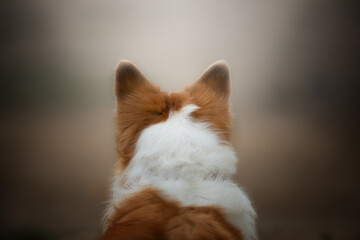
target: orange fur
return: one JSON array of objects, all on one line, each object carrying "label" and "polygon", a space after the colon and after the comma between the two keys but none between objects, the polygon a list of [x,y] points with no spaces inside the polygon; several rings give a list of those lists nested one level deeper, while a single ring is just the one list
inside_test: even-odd
[{"label": "orange fur", "polygon": [[109,219],[110,226],[100,240],[133,240],[138,239],[145,240],[197,240],[204,239],[214,240],[218,239],[241,240],[242,238],[240,233],[226,221],[224,216],[220,209],[215,207],[197,207],[193,206],[187,207],[181,207],[178,203],[164,200],[156,190],[148,188],[128,198],[118,205],[115,212]]},{"label": "orange fur", "polygon": [[150,125],[164,121],[168,118],[170,110],[179,110],[188,100],[186,94],[174,93],[170,95],[164,92],[162,92],[156,87],[148,83],[140,86],[133,93],[118,100],[117,107],[117,115],[116,119],[117,133],[117,139],[118,153],[123,162],[123,166],[127,166],[134,153],[136,143],[141,131]]},{"label": "orange fur", "polygon": [[230,140],[230,131],[231,119],[228,102],[225,98],[220,98],[203,83],[197,83],[192,86],[186,90],[192,98],[191,102],[200,107],[200,108],[192,113],[192,115],[194,118],[204,122],[210,123],[210,125],[218,134],[223,140],[228,141]]},{"label": "orange fur", "polygon": [[212,128],[225,140],[228,142],[230,141],[230,132],[231,118],[229,110],[230,84],[230,76],[228,66],[224,63],[217,63],[217,64],[210,66],[201,76],[197,82],[185,90],[191,97],[194,104],[201,107],[191,115],[196,119],[210,123]]}]

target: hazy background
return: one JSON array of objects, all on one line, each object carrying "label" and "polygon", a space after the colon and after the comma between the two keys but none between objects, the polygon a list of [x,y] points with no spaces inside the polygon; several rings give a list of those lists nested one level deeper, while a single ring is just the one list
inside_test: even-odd
[{"label": "hazy background", "polygon": [[230,65],[232,81],[233,142],[239,157],[237,181],[249,194],[258,213],[258,231],[261,239],[278,240],[289,239],[360,240],[360,209],[359,102],[357,98],[359,74],[359,28],[354,1],[298,0],[283,0],[199,1],[195,0],[167,1],[54,0],[10,1],[0,1],[1,25],[1,112],[0,125],[2,149],[1,173],[1,239],[97,239],[101,233],[100,222],[105,205],[111,166],[116,160],[113,123],[114,107],[113,87],[114,69],[121,58],[131,60],[155,83],[165,90],[176,91],[195,81],[205,68],[215,60],[224,59]]}]

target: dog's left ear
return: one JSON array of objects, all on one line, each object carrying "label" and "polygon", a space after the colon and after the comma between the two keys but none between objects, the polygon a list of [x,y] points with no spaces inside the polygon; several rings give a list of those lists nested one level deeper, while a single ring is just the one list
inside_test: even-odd
[{"label": "dog's left ear", "polygon": [[121,60],[116,70],[115,83],[115,94],[117,99],[120,100],[124,98],[129,95],[137,89],[146,84],[151,86],[151,84],[141,72],[134,64],[129,61],[125,60]]},{"label": "dog's left ear", "polygon": [[205,91],[210,91],[214,93],[219,97],[225,100],[228,100],[230,96],[230,73],[229,68],[225,61],[217,61],[208,67],[196,82],[189,88],[190,92],[195,91],[199,91],[199,88],[205,88]]}]

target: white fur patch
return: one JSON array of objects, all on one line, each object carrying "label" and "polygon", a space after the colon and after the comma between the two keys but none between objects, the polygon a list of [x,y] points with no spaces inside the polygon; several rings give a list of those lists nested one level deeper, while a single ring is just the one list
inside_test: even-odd
[{"label": "white fur patch", "polygon": [[108,217],[114,210],[112,206],[118,203],[131,194],[140,191],[150,185],[155,188],[161,190],[168,199],[179,201],[184,206],[192,205],[201,206],[207,206],[212,205],[222,207],[224,210],[229,222],[240,229],[245,239],[256,239],[256,234],[254,221],[256,214],[247,195],[230,179],[235,172],[236,156],[232,148],[223,142],[214,131],[209,128],[208,124],[191,119],[190,113],[196,110],[197,106],[191,104],[184,107],[179,112],[171,112],[168,120],[151,126],[145,129],[140,136],[136,146],[135,154],[123,174],[115,177],[112,189],[113,196],[107,213]]}]

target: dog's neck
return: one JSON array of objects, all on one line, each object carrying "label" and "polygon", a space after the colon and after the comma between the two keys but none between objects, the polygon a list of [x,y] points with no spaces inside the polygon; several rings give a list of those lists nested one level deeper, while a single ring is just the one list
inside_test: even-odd
[{"label": "dog's neck", "polygon": [[143,131],[136,145],[136,152],[133,158],[124,173],[130,178],[139,177],[160,177],[164,179],[187,179],[230,178],[235,172],[236,156],[230,145],[222,141],[215,131],[210,128],[208,124],[194,121],[190,116],[191,112],[199,108],[193,104],[185,106],[181,111],[175,113],[171,113],[168,120],[151,126]]}]

